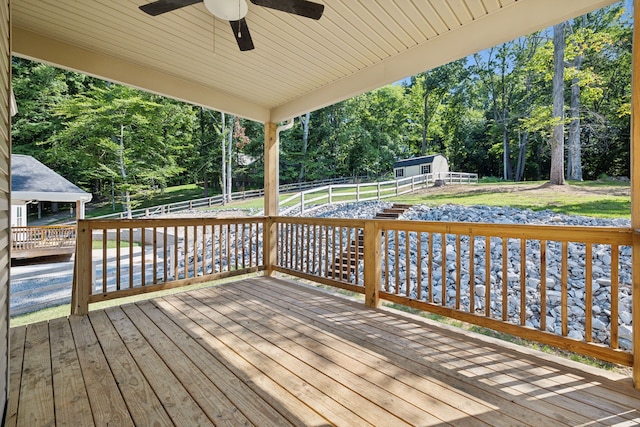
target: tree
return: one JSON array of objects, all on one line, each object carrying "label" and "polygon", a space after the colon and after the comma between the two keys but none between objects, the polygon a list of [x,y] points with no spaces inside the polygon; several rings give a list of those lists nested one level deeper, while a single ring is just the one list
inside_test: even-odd
[{"label": "tree", "polygon": [[552,112],[553,122],[553,129],[550,141],[551,151],[551,160],[550,183],[558,185],[565,185],[564,168],[564,61],[565,39],[565,23],[555,24],[553,30],[554,65],[553,86],[553,108]]},{"label": "tree", "polygon": [[305,176],[306,165],[307,159],[308,143],[309,135],[309,129],[311,113],[307,112],[304,116],[300,116],[299,119],[302,126],[303,131],[302,136],[302,156],[299,175],[298,178],[298,182],[302,182]]},{"label": "tree", "polygon": [[465,85],[468,72],[466,68],[466,58],[464,58],[416,75],[412,77],[408,86],[408,112],[412,126],[418,128],[421,134],[419,150],[411,147],[411,151],[425,155],[437,149],[431,142],[433,138],[432,133],[442,136],[441,128],[434,130],[430,128],[436,121],[437,116],[442,112],[440,108],[460,93]]},{"label": "tree", "polygon": [[[152,188],[163,189],[172,177],[177,176],[185,170],[177,162],[186,141],[190,141],[196,124],[192,107],[112,83],[106,87],[92,87],[85,93],[65,100],[56,107],[56,115],[65,119],[64,129],[47,139],[51,147],[47,152],[48,163],[57,169],[69,171],[70,178],[77,183],[93,183],[94,189],[99,190],[107,183],[112,183],[125,200],[131,192]],[[128,203],[124,208],[131,209],[132,205]]]}]

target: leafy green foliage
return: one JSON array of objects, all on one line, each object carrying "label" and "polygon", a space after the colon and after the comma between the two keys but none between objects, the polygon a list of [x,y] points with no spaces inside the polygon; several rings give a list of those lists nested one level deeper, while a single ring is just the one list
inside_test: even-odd
[{"label": "leafy green foliage", "polygon": [[[520,38],[336,104],[309,113],[307,140],[298,117],[293,128],[281,134],[280,183],[362,175],[375,179],[389,176],[396,159],[437,152],[447,156],[451,169],[511,180],[540,180],[548,178],[550,166],[549,136],[555,121],[551,113],[551,84],[553,51],[548,30]],[[204,195],[221,193],[223,128],[221,114],[103,81],[13,57],[13,84],[19,112],[12,121],[13,152],[32,155],[99,198],[118,204],[121,193],[131,192],[135,205],[145,204],[143,198],[170,185],[201,184]],[[628,176],[631,67],[631,21],[621,2],[567,22],[565,61],[565,92],[568,102],[572,81],[580,85],[579,111],[583,177],[592,180],[601,175]],[[241,119],[235,122],[232,137],[233,189],[263,187],[263,124]]]}]

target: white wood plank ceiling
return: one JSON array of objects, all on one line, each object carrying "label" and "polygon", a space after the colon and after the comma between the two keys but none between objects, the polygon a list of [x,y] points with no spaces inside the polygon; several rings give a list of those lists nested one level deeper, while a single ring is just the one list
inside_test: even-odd
[{"label": "white wood plank ceiling", "polygon": [[148,16],[137,8],[147,0],[12,0],[12,41],[14,54],[109,79],[263,122],[284,120],[434,67],[519,36],[612,3],[608,0],[317,0],[325,5],[324,17],[316,21],[249,4],[247,20],[256,50],[239,52],[228,22],[213,18],[201,3],[155,17]]}]

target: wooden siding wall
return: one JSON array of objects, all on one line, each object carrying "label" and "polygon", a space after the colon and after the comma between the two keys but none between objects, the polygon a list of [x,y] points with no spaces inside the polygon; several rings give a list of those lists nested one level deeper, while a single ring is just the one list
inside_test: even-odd
[{"label": "wooden siding wall", "polygon": [[0,2],[0,130],[0,387],[1,399],[0,403],[3,414],[6,407],[8,383],[8,339],[9,317],[9,289],[10,241],[10,129],[11,125],[10,110],[11,54],[9,34],[10,26],[9,0]]}]

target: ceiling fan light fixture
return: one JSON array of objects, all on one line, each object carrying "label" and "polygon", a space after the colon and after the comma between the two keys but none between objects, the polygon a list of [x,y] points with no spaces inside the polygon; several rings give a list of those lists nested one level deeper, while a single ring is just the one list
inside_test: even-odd
[{"label": "ceiling fan light fixture", "polygon": [[245,0],[204,0],[204,5],[209,12],[220,19],[231,21],[237,21],[245,17],[248,11],[248,6]]}]

